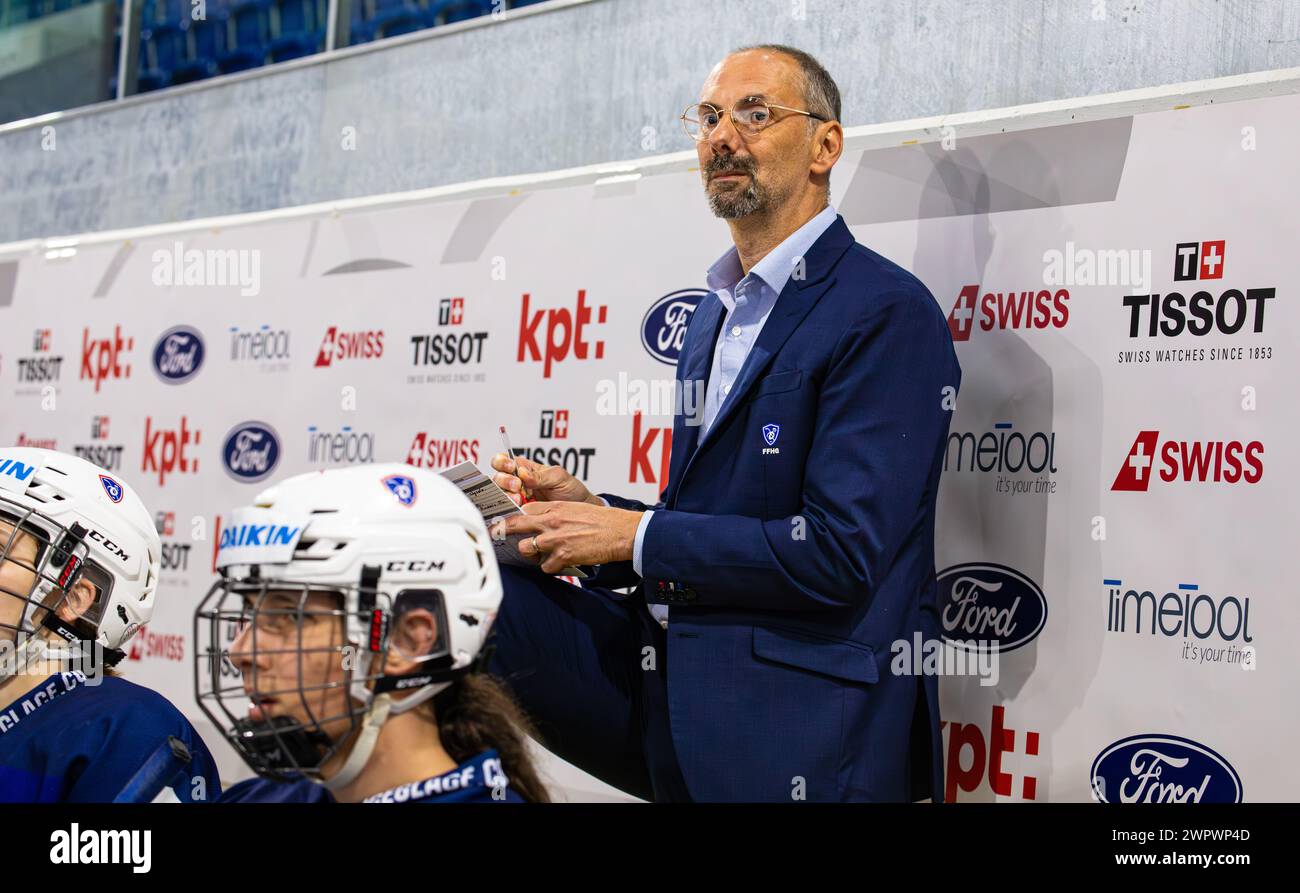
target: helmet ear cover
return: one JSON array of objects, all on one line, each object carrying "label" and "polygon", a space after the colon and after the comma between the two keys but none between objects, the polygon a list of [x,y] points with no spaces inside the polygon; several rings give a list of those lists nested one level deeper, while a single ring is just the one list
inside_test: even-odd
[{"label": "helmet ear cover", "polygon": [[[73,522],[53,545],[48,535],[39,525],[29,524],[5,511],[0,518],[14,527],[14,532],[0,550],[0,554],[4,554],[18,531],[30,536],[36,545],[36,555],[31,569],[37,573],[37,584],[42,578],[49,581],[65,595],[55,603],[37,607],[40,613],[39,626],[52,632],[69,643],[84,643],[91,646],[91,654],[83,656],[92,658],[102,611],[113,586],[113,578],[94,563],[85,561],[87,529],[78,522]],[[58,616],[57,609],[84,578],[95,592],[90,607],[70,622]],[[125,658],[125,652],[119,649],[103,648],[103,662],[111,668]]]}]

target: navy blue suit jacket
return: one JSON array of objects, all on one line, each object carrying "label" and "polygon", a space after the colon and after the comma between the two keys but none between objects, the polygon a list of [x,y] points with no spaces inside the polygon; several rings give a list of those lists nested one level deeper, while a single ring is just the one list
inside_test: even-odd
[{"label": "navy blue suit jacket", "polygon": [[[669,478],[643,538],[643,580],[624,562],[602,566],[592,585],[638,588],[628,597],[671,605],[666,659],[669,717],[679,765],[694,800],[941,800],[943,791],[937,679],[891,674],[891,643],[938,636],[934,550],[935,507],[945,443],[960,372],[945,316],[926,287],[907,271],[857,243],[839,216],[805,256],[805,275],[785,285],[724,405],[703,439],[684,411],[674,419]],[[678,385],[707,379],[724,309],[714,293],[698,305],[684,339],[677,370]],[[644,510],[642,503],[602,493],[612,506]]]}]

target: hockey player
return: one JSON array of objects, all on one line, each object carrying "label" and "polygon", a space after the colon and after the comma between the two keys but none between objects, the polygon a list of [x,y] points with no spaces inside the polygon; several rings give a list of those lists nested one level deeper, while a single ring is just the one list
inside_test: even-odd
[{"label": "hockey player", "polygon": [[[535,802],[549,799],[525,746],[529,727],[503,687],[483,672],[483,646],[502,597],[502,585],[491,541],[478,509],[452,484],[436,472],[396,464],[333,469],[289,478],[259,495],[254,506],[235,511],[220,535],[217,563],[222,576],[195,612],[198,702],[259,777],[232,786],[221,799],[227,802]],[[238,674],[243,686],[223,684],[221,676]]]},{"label": "hockey player", "polygon": [[189,802],[215,798],[220,791],[217,769],[201,738],[179,711],[160,694],[117,677],[110,668],[124,657],[123,644],[152,617],[162,549],[149,512],[127,484],[81,459],[45,449],[0,448],[0,802],[96,802],[163,799]]}]

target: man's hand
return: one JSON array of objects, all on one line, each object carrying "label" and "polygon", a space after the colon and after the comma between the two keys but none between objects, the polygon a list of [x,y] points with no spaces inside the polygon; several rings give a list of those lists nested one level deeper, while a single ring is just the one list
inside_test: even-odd
[{"label": "man's hand", "polygon": [[521,487],[526,488],[531,500],[550,502],[585,502],[593,505],[605,507],[600,498],[592,494],[585,485],[561,466],[545,466],[522,457],[512,461],[506,453],[498,453],[491,459],[491,466],[497,473],[492,476],[494,481],[518,506],[523,503]]},{"label": "man's hand", "polygon": [[535,502],[522,505],[524,514],[506,516],[503,522],[506,534],[524,534],[519,546],[522,556],[539,561],[543,572],[555,574],[567,566],[604,564],[632,560],[634,540],[643,512],[626,510],[580,502]]}]

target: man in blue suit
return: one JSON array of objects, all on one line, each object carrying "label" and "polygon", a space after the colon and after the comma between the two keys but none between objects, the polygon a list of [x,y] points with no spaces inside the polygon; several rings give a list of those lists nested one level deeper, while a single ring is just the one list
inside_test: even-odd
[{"label": "man in blue suit", "polygon": [[[668,484],[654,507],[610,494],[596,496],[564,469],[496,455],[497,483],[538,500],[507,521],[507,532],[526,534],[520,550],[546,573],[503,566],[507,592],[496,625],[493,670],[510,684],[553,751],[625,791],[656,800],[903,801],[943,797],[937,678],[891,673],[892,644],[939,637],[934,559],[935,505],[946,435],[961,375],[944,315],[925,286],[909,273],[858,243],[829,203],[829,172],[842,153],[839,93],[817,61],[790,47],[767,45],[734,52],[717,66],[681,120],[698,145],[701,174],[712,211],[729,222],[735,245],[707,271],[710,294],[696,308],[679,355],[678,387],[703,389],[703,406],[675,416]],[[582,589],[548,576],[571,564],[597,567]]]}]

